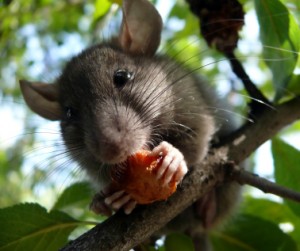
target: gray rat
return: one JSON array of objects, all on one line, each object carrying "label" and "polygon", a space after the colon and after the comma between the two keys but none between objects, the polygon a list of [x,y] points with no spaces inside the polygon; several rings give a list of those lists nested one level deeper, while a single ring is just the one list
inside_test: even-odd
[{"label": "gray rat", "polygon": [[[99,192],[91,204],[91,208],[98,213],[110,214],[112,210],[123,208],[126,213],[131,213],[137,204],[126,192],[116,190],[111,185],[110,169],[112,165],[121,163],[140,149],[150,149],[154,155],[161,153],[164,157],[156,179],[164,178],[165,185],[173,178],[179,183],[184,177],[190,167],[202,161],[206,155],[212,140],[228,133],[234,128],[227,115],[223,111],[224,107],[205,81],[166,57],[155,55],[160,42],[162,22],[160,16],[154,7],[146,0],[124,0],[123,5],[123,17],[122,26],[118,37],[87,49],[67,63],[61,75],[53,85],[37,82],[20,81],[21,89],[26,102],[33,111],[49,120],[60,120],[62,136],[69,153],[89,175]],[[201,219],[202,225],[208,228],[218,222],[232,207],[240,190],[235,185],[227,184],[216,189],[194,204],[189,210],[194,209]]]}]

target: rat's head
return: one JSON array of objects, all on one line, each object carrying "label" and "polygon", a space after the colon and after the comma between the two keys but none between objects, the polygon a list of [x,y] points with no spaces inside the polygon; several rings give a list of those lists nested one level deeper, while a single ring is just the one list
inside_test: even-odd
[{"label": "rat's head", "polygon": [[71,60],[67,65],[63,73],[57,82],[59,91],[59,103],[62,109],[61,125],[63,138],[70,149],[81,145],[99,161],[106,163],[118,163],[124,161],[128,156],[145,147],[152,138],[152,128],[161,123],[168,117],[164,111],[166,107],[162,105],[161,99],[167,100],[168,91],[162,90],[166,87],[162,84],[158,86],[154,83],[153,78],[162,79],[166,77],[152,60],[129,55],[108,45],[103,44],[91,48]]},{"label": "rat's head", "polygon": [[153,82],[154,78],[161,80],[165,77],[152,58],[159,44],[161,28],[161,18],[152,5],[146,0],[135,1],[125,0],[123,4],[123,19],[121,31],[117,42],[98,45],[88,49],[70,61],[66,66],[62,74],[54,84],[34,83],[26,81],[20,81],[23,94],[28,105],[33,111],[50,120],[60,120],[63,138],[69,150],[76,159],[84,158],[103,163],[118,163],[123,161],[130,155],[149,144],[152,138],[152,128],[159,124],[169,116],[163,110],[168,108],[160,103],[170,95],[163,84],[156,84],[159,80]]}]

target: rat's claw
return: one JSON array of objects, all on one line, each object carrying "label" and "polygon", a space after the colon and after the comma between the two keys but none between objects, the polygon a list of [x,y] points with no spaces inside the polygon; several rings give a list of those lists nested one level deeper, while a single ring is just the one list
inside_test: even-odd
[{"label": "rat's claw", "polygon": [[159,155],[160,153],[164,155],[166,155],[170,150],[170,148],[174,148],[171,144],[165,141],[162,142],[157,146],[153,149],[150,155],[155,156],[155,155]]},{"label": "rat's claw", "polygon": [[111,205],[112,208],[117,211],[118,210],[123,207],[129,202],[131,198],[130,196],[131,195],[125,194],[124,195],[117,199],[118,200],[113,201],[113,203]]},{"label": "rat's claw", "polygon": [[123,196],[125,192],[122,190],[120,191],[114,192],[113,194],[108,197],[105,198],[104,202],[109,206],[110,206],[114,203],[112,202],[119,200]]},{"label": "rat's claw", "polygon": [[164,185],[166,185],[174,178],[179,175],[180,175],[180,180],[186,174],[181,171],[182,168],[181,165],[182,162],[186,163],[185,162],[183,158],[183,155],[175,148],[174,153],[173,151],[172,161],[168,167],[168,168],[165,173],[165,176]]},{"label": "rat's claw", "polygon": [[188,171],[188,169],[185,161],[183,160],[180,164],[175,175],[175,181],[177,182],[181,182],[184,177]]},{"label": "rat's claw", "polygon": [[187,166],[184,157],[180,151],[176,148],[167,142],[163,141],[158,146],[154,148],[151,154],[152,155],[156,155],[161,154],[164,156],[163,161],[157,172],[157,178],[159,179],[163,177],[164,179],[164,185],[167,185],[172,179],[176,181],[181,181],[187,172]]},{"label": "rat's claw", "polygon": [[122,208],[124,209],[125,214],[130,214],[136,206],[136,204],[137,204],[135,200],[132,200],[131,196],[123,191],[124,190],[122,190],[114,193],[105,199],[104,201],[107,206],[108,207],[112,208],[115,212],[116,211]]},{"label": "rat's claw", "polygon": [[131,200],[124,206],[124,210],[125,214],[129,215],[134,209],[136,207],[137,203],[135,200]]},{"label": "rat's claw", "polygon": [[157,179],[161,179],[164,174],[167,170],[171,164],[173,160],[173,156],[170,155],[170,154],[165,156],[162,163],[157,172]]},{"label": "rat's claw", "polygon": [[122,208],[124,210],[125,214],[129,214],[133,211],[137,204],[137,202],[131,198],[131,196],[124,191],[123,190],[119,190],[111,184],[95,195],[90,205],[90,210],[91,210],[97,214],[103,214],[101,215],[111,216],[113,211],[116,211]]}]

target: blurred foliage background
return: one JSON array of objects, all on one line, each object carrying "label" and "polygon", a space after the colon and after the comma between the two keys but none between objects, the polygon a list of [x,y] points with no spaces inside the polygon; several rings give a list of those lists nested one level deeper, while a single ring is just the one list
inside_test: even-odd
[{"label": "blurred foliage background", "polygon": [[[59,201],[65,188],[75,181],[85,181],[85,176],[76,165],[69,160],[60,138],[58,124],[41,119],[28,110],[21,96],[18,80],[23,79],[51,82],[55,80],[67,60],[88,46],[106,39],[117,33],[121,18],[119,7],[120,1],[98,0],[69,0],[65,1],[45,0],[30,1],[26,0],[1,0],[0,5],[0,150],[0,207],[3,208],[27,201],[37,202],[48,209],[54,208],[63,210],[77,219],[96,219],[86,210],[92,192],[86,183],[80,183],[73,186],[70,192],[79,196],[69,203]],[[223,55],[208,47],[199,33],[198,19],[193,16],[184,0],[153,1],[163,17],[164,25],[160,53],[165,53],[193,69],[199,68],[199,73],[205,76],[224,98],[226,97],[234,107],[237,121],[245,122],[248,98],[239,79],[233,73]],[[259,24],[256,17],[255,4],[253,0],[241,0],[246,14],[245,25],[240,33],[241,38],[236,52],[250,77],[255,82],[268,98],[273,99],[276,91],[273,84],[272,73],[264,59],[264,45],[259,38]],[[299,207],[290,207],[274,196],[266,196],[254,189],[246,188],[245,199],[241,211],[249,215],[255,228],[265,224],[264,220],[268,220],[283,233],[289,235],[300,248],[300,230]],[[272,153],[269,142],[251,156],[252,169],[270,179],[275,180]],[[280,133],[280,137],[286,140],[290,146],[279,140],[273,143],[273,155],[277,151],[291,147],[295,152],[289,163],[299,163],[296,158],[300,145],[299,135],[300,123],[295,123]],[[285,99],[300,93],[299,77],[300,71],[299,59],[288,84],[284,86],[283,95]],[[281,0],[283,4],[299,25],[300,15],[300,0]],[[220,232],[216,232],[213,236],[216,248],[219,244]],[[287,184],[297,189],[296,181],[288,181]],[[248,228],[240,221],[240,227]],[[294,169],[299,174],[299,167]],[[299,51],[291,51],[292,55]],[[237,230],[232,228],[231,233]],[[278,12],[278,18],[282,13]]]}]

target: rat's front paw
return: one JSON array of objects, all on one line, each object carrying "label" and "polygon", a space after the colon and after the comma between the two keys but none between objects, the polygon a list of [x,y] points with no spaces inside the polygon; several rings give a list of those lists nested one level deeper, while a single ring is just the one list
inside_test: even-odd
[{"label": "rat's front paw", "polygon": [[131,213],[136,206],[136,204],[137,204],[135,200],[133,200],[129,194],[125,193],[126,192],[122,190],[114,193],[107,197],[106,197],[104,201],[107,206],[111,208],[115,211],[117,211],[122,208],[127,215]]},{"label": "rat's front paw", "polygon": [[163,161],[157,173],[157,178],[159,179],[163,178],[164,180],[164,185],[167,185],[171,180],[173,181],[180,182],[183,178],[187,172],[188,170],[183,154],[176,148],[169,143],[164,141],[157,146],[153,149],[151,155],[157,155],[162,154],[160,155],[164,156]]},{"label": "rat's front paw", "polygon": [[91,210],[97,214],[101,214],[107,216],[111,216],[113,211],[117,211],[122,208],[126,214],[130,214],[136,206],[136,201],[131,198],[128,194],[121,190],[116,190],[111,186],[110,186],[98,193],[94,196],[90,205],[90,210]]}]

